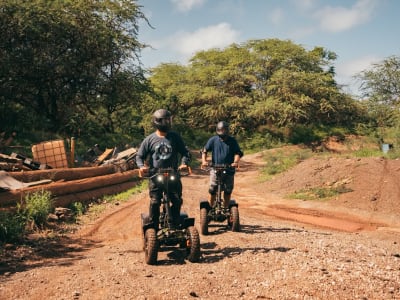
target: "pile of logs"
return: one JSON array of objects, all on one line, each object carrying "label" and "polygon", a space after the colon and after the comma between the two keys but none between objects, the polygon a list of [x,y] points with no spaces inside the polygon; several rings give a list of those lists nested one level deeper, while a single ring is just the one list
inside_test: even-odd
[{"label": "pile of logs", "polygon": [[3,185],[0,181],[0,207],[13,207],[23,202],[27,194],[42,190],[50,191],[52,197],[54,206],[68,207],[72,202],[80,202],[82,203],[94,201],[105,195],[111,195],[133,188],[139,181],[138,170],[133,162],[136,153],[136,149],[128,149],[98,166],[74,168],[65,168],[8,172],[6,173],[15,181],[21,183],[16,185],[5,185],[6,180],[3,179]]}]

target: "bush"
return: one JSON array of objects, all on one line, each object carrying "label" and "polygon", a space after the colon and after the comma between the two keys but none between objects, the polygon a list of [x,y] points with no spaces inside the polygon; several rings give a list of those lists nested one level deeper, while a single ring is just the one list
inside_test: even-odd
[{"label": "bush", "polygon": [[75,216],[80,216],[84,214],[86,210],[86,207],[80,202],[73,202],[70,206],[70,208],[73,212]]},{"label": "bush", "polygon": [[19,205],[18,207],[19,213],[22,213],[25,217],[27,221],[32,221],[38,226],[43,226],[47,220],[48,216],[52,209],[52,205],[51,194],[49,191],[41,190],[27,195],[25,198],[25,206]]},{"label": "bush", "polygon": [[275,175],[284,172],[288,170],[300,162],[312,156],[313,155],[311,151],[307,149],[303,149],[305,150],[301,150],[290,152],[280,150],[264,155],[264,159],[266,163],[265,168],[264,166],[262,170],[263,178],[265,180],[271,179],[270,178]]},{"label": "bush", "polygon": [[18,240],[23,236],[25,228],[26,221],[23,215],[17,213],[11,212],[0,211],[0,241],[5,242],[12,242]]},{"label": "bush", "polygon": [[263,150],[273,148],[275,142],[271,134],[267,132],[256,132],[249,137],[245,139],[246,138],[239,138],[238,141],[242,148],[246,150],[246,153],[251,152],[249,153],[254,153]]}]

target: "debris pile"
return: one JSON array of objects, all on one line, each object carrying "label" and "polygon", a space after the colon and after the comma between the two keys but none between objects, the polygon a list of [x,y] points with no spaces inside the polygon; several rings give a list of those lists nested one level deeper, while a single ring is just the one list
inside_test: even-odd
[{"label": "debris pile", "polygon": [[135,162],[137,148],[129,148],[123,151],[119,151],[115,148],[100,150],[99,146],[95,145],[94,149],[90,149],[91,158],[83,162],[80,167],[72,167],[76,164],[71,148],[69,160],[63,140],[45,142],[32,146],[33,159],[14,152],[10,155],[0,154],[0,207],[14,207],[24,199],[27,194],[43,189],[51,192],[55,206],[67,206],[74,202],[89,202],[100,198],[104,195],[109,195],[119,193],[136,185],[138,178],[138,172]]}]

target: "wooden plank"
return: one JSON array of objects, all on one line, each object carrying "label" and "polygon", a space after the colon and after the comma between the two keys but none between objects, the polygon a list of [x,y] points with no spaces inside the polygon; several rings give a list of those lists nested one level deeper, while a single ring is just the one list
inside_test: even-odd
[{"label": "wooden plank", "polygon": [[0,170],[0,189],[9,190],[19,190],[28,187],[46,184],[52,182],[52,181],[47,179],[45,180],[36,181],[28,183],[25,183],[15,179],[6,172],[2,170]]}]

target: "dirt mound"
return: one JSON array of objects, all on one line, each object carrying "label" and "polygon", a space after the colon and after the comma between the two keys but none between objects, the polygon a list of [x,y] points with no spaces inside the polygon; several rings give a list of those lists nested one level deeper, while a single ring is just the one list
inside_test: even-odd
[{"label": "dirt mound", "polygon": [[[264,184],[267,191],[285,197],[296,192],[321,188],[322,189],[329,189],[336,188],[342,191],[337,195],[326,200],[325,201],[325,206],[359,214],[371,220],[393,223],[398,223],[398,217],[400,214],[400,207],[398,203],[400,196],[400,160],[389,160],[382,158],[356,158],[334,157],[323,158],[318,157],[308,159],[300,163],[289,171],[277,176],[270,181]],[[321,207],[323,203],[317,203],[313,204]]]}]

